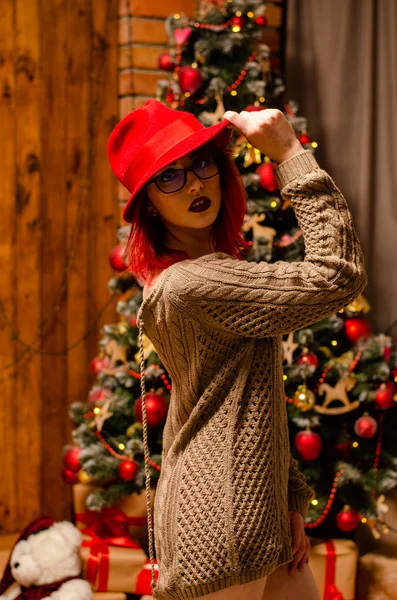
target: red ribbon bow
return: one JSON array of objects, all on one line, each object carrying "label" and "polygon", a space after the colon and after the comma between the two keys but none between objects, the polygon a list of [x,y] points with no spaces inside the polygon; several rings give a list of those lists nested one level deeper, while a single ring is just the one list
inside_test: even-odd
[{"label": "red ribbon bow", "polygon": [[76,514],[76,520],[89,526],[80,531],[91,538],[82,542],[82,547],[90,547],[90,554],[87,563],[86,577],[90,583],[95,584],[98,577],[97,591],[107,591],[108,578],[109,572],[109,546],[115,546],[127,548],[142,549],[141,545],[133,539],[128,530],[128,526],[129,520],[127,515],[118,508],[113,507],[111,508],[103,508],[100,512],[92,511],[87,511]]},{"label": "red ribbon bow", "polygon": [[324,596],[324,600],[344,600],[344,596],[338,589],[335,584],[336,551],[335,546],[332,540],[326,540],[324,541],[326,548],[326,568],[325,579]]}]

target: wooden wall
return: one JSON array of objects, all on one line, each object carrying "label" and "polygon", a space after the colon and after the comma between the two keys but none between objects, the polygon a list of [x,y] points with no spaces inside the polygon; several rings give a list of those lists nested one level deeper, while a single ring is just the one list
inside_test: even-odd
[{"label": "wooden wall", "polygon": [[[157,68],[157,57],[168,45],[163,20],[175,11],[194,17],[196,0],[45,0],[0,0],[0,199],[1,203],[0,236],[0,384],[0,533],[16,532],[37,516],[47,514],[56,519],[71,519],[71,489],[61,478],[63,445],[71,442],[71,425],[68,414],[71,402],[85,399],[94,379],[88,366],[97,353],[101,326],[116,321],[115,300],[111,298],[107,285],[113,274],[108,262],[108,251],[117,243],[116,232],[122,223],[121,213],[127,194],[113,176],[106,157],[106,140],[119,118],[155,95],[157,80],[165,74]],[[263,37],[276,54],[283,50],[282,24],[283,0],[268,3],[269,26]]]},{"label": "wooden wall", "polygon": [[61,480],[62,446],[71,441],[68,412],[70,402],[85,399],[93,378],[88,364],[98,351],[98,339],[100,326],[116,319],[114,299],[96,324],[98,313],[111,297],[106,284],[113,274],[108,261],[108,250],[116,244],[118,221],[117,185],[106,158],[106,140],[118,119],[117,78],[118,44],[118,0],[73,0],[0,0],[0,194],[1,208],[0,231],[0,383],[0,532],[15,532],[42,513],[57,519],[70,518],[70,487]]}]

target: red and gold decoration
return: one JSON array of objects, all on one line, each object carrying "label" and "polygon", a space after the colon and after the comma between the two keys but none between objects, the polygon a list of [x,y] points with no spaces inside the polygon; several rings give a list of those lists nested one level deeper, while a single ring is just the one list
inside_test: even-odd
[{"label": "red and gold decoration", "polygon": [[318,357],[312,352],[308,352],[307,347],[305,350],[304,348],[304,353],[299,357],[297,362],[301,365],[305,365],[315,367],[319,366],[318,365]]},{"label": "red and gold decoration", "polygon": [[374,437],[377,431],[378,427],[376,420],[370,416],[368,412],[365,412],[364,415],[357,419],[354,425],[354,430],[357,436],[368,439]]},{"label": "red and gold decoration", "polygon": [[81,466],[80,461],[81,450],[77,447],[73,447],[67,451],[64,455],[63,460],[65,469],[69,470],[76,473],[80,470]]},{"label": "red and gold decoration", "polygon": [[[157,427],[163,425],[166,419],[168,408],[168,404],[165,397],[154,392],[146,392],[146,410],[147,422],[149,427]],[[135,404],[135,414],[136,420],[140,423],[142,423],[142,397],[140,396]]]},{"label": "red and gold decoration", "polygon": [[[74,507],[77,526],[83,536],[81,555],[83,563],[84,576],[90,583],[93,590],[104,592],[126,592],[139,595],[151,593],[151,576],[149,560],[147,556],[147,518],[145,494],[133,494],[119,502],[117,506],[96,511],[87,510],[85,505],[87,497],[96,488],[86,485],[77,484],[73,487]],[[155,493],[153,489],[151,500],[151,510],[153,510],[154,497]],[[156,579],[158,576],[158,568],[156,563]]]},{"label": "red and gold decoration", "polygon": [[[315,408],[316,412],[324,414],[331,414],[338,415],[346,413],[356,409],[359,405],[359,400],[350,402],[347,392],[352,390],[356,386],[356,381],[352,375],[346,375],[339,380],[334,387],[329,384],[324,382],[319,385],[317,394],[321,395],[325,394],[326,398],[322,405],[316,405]],[[329,404],[334,401],[339,401],[343,406],[328,408]]]},{"label": "red and gold decoration", "polygon": [[293,362],[293,354],[296,349],[299,348],[299,344],[294,342],[293,340],[294,334],[294,332],[289,332],[287,340],[281,342],[282,345],[283,359],[286,360],[288,365],[291,366]]},{"label": "red and gold decoration", "polygon": [[109,358],[105,356],[98,356],[100,357],[96,357],[91,361],[90,365],[91,369],[94,374],[94,375],[98,375],[102,369],[108,367],[109,365]]},{"label": "red and gold decoration", "polygon": [[345,335],[352,344],[357,344],[359,340],[363,339],[366,340],[370,336],[372,332],[371,327],[367,320],[359,317],[351,318],[345,320],[344,327]]},{"label": "red and gold decoration", "polygon": [[276,166],[269,162],[263,162],[256,170],[256,174],[259,175],[259,183],[266,191],[273,192],[279,188],[278,183],[274,173]]},{"label": "red and gold decoration", "polygon": [[167,71],[173,71],[175,67],[175,64],[169,53],[170,52],[164,52],[159,55],[158,60],[158,65],[160,69]]},{"label": "red and gold decoration", "polygon": [[386,410],[392,407],[394,404],[395,385],[392,381],[388,381],[381,384],[376,392],[375,397],[375,402],[377,407],[382,410]]},{"label": "red and gold decoration", "polygon": [[183,92],[193,95],[199,90],[203,83],[203,78],[200,69],[189,66],[185,66],[180,69],[178,78],[179,82],[180,88]]},{"label": "red and gold decoration", "polygon": [[355,596],[355,587],[359,553],[358,547],[354,541],[346,539],[313,539],[310,554],[310,560],[311,570],[313,574],[321,600],[354,600]]},{"label": "red and gold decoration", "polygon": [[314,407],[316,398],[313,392],[307,388],[308,387],[305,384],[299,385],[294,395],[294,405],[298,408],[303,412],[309,411]]},{"label": "red and gold decoration", "polygon": [[353,531],[358,525],[361,519],[360,513],[348,505],[345,505],[343,509],[336,515],[336,521],[337,525],[341,531],[348,532]]},{"label": "red and gold decoration", "polygon": [[322,448],[322,440],[319,434],[315,433],[308,428],[304,431],[299,431],[295,436],[295,446],[302,458],[307,461],[316,460],[319,456],[321,452]]},{"label": "red and gold decoration", "polygon": [[112,268],[116,271],[121,272],[125,271],[128,265],[126,263],[124,259],[125,247],[124,245],[116,245],[111,251],[109,255],[109,261]]},{"label": "red and gold decoration", "polygon": [[121,462],[118,468],[118,474],[120,478],[124,481],[130,481],[134,480],[136,476],[139,471],[139,465],[136,461],[127,459]]}]

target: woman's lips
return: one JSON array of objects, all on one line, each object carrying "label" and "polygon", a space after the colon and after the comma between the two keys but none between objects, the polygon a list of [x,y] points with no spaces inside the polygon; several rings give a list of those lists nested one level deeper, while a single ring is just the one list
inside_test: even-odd
[{"label": "woman's lips", "polygon": [[[205,196],[201,196],[203,197],[196,198],[192,201],[188,210],[192,212],[202,212],[203,210],[207,210],[211,204],[211,200],[207,197]],[[205,201],[198,206],[193,209],[192,206],[199,201]]]}]

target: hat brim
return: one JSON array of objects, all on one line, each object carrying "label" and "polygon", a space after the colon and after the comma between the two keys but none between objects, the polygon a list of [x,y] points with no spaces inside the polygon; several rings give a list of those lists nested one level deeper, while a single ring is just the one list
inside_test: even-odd
[{"label": "hat brim", "polygon": [[134,199],[151,178],[159,171],[171,163],[176,161],[196,150],[209,141],[213,140],[215,144],[222,148],[227,146],[232,136],[232,128],[227,128],[230,123],[226,118],[222,121],[209,127],[205,127],[189,136],[174,146],[157,161],[153,164],[151,169],[147,172],[142,180],[138,182],[136,188],[129,198],[123,210],[123,218],[126,223],[132,223],[131,214],[131,209]]}]

